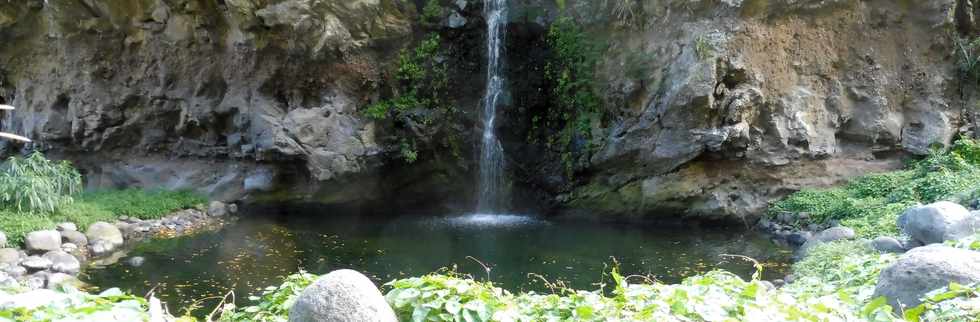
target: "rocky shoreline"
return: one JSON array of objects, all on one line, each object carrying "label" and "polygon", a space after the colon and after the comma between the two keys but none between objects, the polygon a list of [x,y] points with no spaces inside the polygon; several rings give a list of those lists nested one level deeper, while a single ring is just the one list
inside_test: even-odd
[{"label": "rocky shoreline", "polygon": [[[214,201],[210,203],[206,210],[193,208],[176,211],[159,219],[147,220],[122,215],[113,223],[97,222],[88,226],[83,233],[76,224],[68,222],[58,224],[56,229],[35,231],[25,234],[23,247],[19,248],[9,247],[0,249],[0,286],[14,286],[19,284],[31,289],[55,289],[61,285],[84,285],[77,277],[85,267],[110,265],[125,257],[127,247],[149,238],[170,238],[187,235],[206,229],[215,229],[234,219],[228,215],[237,213],[237,205]],[[130,264],[137,266],[142,262],[137,258],[133,258]],[[6,245],[6,236],[0,233],[0,243]]]}]

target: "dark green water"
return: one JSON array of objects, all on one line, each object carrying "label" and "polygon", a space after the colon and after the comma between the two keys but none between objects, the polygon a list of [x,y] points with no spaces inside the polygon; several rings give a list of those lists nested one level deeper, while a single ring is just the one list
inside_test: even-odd
[{"label": "dark green water", "polygon": [[[792,254],[757,233],[729,228],[663,227],[632,224],[603,224],[591,222],[541,220],[532,217],[475,215],[451,217],[415,216],[382,219],[378,217],[346,215],[328,210],[305,209],[286,216],[269,211],[253,214],[219,230],[181,238],[150,241],[137,246],[129,255],[146,257],[145,263],[137,269],[123,263],[86,271],[85,280],[97,286],[117,287],[142,295],[155,288],[155,294],[170,305],[172,311],[186,307],[195,300],[222,295],[233,289],[241,304],[247,304],[245,298],[265,286],[278,285],[282,277],[302,269],[318,274],[341,268],[351,268],[364,272],[380,284],[398,278],[420,275],[455,265],[459,271],[481,279],[487,279],[487,272],[471,257],[491,266],[489,278],[497,284],[513,291],[546,289],[537,277],[529,279],[529,273],[538,274],[551,281],[559,280],[574,288],[593,289],[614,262],[618,262],[624,274],[653,276],[664,282],[677,282],[688,276],[721,267],[748,278],[754,271],[750,263],[725,259],[721,254],[746,255],[766,264],[765,278],[782,278]],[[216,301],[205,301],[204,308],[210,311]]]}]

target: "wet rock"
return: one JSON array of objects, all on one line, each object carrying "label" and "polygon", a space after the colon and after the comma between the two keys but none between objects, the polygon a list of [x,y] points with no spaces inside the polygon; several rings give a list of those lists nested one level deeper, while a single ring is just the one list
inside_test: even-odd
[{"label": "wet rock", "polygon": [[51,260],[41,256],[33,255],[23,260],[20,264],[29,271],[39,271],[49,269],[53,264]]},{"label": "wet rock", "polygon": [[920,241],[912,239],[907,239],[909,240],[903,240],[902,243],[903,248],[907,251],[919,247],[925,246],[925,244]]},{"label": "wet rock", "polygon": [[82,233],[78,231],[73,230],[61,231],[62,241],[64,242],[74,244],[80,247],[88,246],[88,238]]},{"label": "wet rock", "polygon": [[48,260],[52,263],[50,266],[51,270],[62,273],[71,274],[78,274],[80,270],[80,263],[77,258],[66,252],[58,250],[60,251],[51,251],[43,255],[43,258]]},{"label": "wet rock", "polygon": [[883,236],[874,239],[871,243],[874,249],[884,253],[902,253],[906,251],[905,247],[904,247],[900,241],[892,237],[887,237]]},{"label": "wet rock", "polygon": [[952,282],[967,285],[973,283],[980,282],[980,253],[938,244],[934,244],[916,248],[901,256],[898,261],[883,270],[879,278],[875,291],[874,297],[885,296],[896,311],[906,307],[913,307],[919,305],[923,296],[929,292],[947,286]]},{"label": "wet rock", "polygon": [[289,322],[398,322],[396,316],[376,286],[365,276],[358,272],[351,270],[337,270],[321,277],[303,291],[291,309],[289,315]]},{"label": "wet rock", "polygon": [[898,226],[913,239],[926,244],[941,243],[948,240],[956,240],[973,234],[974,230],[972,217],[968,210],[962,206],[951,202],[943,201],[935,203],[911,208],[905,211],[898,219]]},{"label": "wet rock", "polygon": [[787,242],[795,246],[800,246],[806,243],[812,236],[811,232],[797,232],[790,234],[787,238]]},{"label": "wet rock", "polygon": [[68,222],[64,222],[66,223],[61,223],[57,225],[57,230],[61,232],[70,231],[78,231],[77,227],[74,223]]},{"label": "wet rock", "polygon": [[86,236],[89,242],[94,245],[99,242],[106,242],[112,245],[113,248],[123,245],[124,242],[122,232],[114,225],[103,222],[97,222],[90,225],[86,231]]},{"label": "wet rock", "polygon": [[37,231],[29,233],[25,236],[25,245],[28,251],[39,253],[55,250],[59,250],[62,242],[60,232],[53,230],[46,230],[42,231]]}]

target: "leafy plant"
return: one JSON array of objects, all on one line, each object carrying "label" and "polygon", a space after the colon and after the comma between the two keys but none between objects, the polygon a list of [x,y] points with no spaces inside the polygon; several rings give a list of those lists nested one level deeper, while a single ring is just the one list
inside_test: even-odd
[{"label": "leafy plant", "polygon": [[225,305],[222,309],[222,313],[218,321],[277,322],[287,321],[289,310],[303,290],[319,277],[301,270],[299,273],[286,277],[281,285],[266,287],[259,295],[249,296],[249,300],[255,302],[254,305],[238,308],[231,304]]},{"label": "leafy plant", "polygon": [[66,161],[57,162],[49,160],[40,152],[34,152],[25,158],[15,157],[9,158],[6,163],[0,166],[0,205],[20,211],[35,212],[52,212],[62,206],[73,202],[73,196],[81,191],[82,182],[81,174]]},{"label": "leafy plant", "polygon": [[408,163],[413,163],[419,156],[416,142],[438,141],[456,157],[460,158],[460,133],[455,127],[449,126],[437,127],[436,133],[419,130],[437,122],[442,125],[460,122],[461,114],[449,100],[449,63],[442,57],[441,38],[438,33],[430,33],[415,48],[403,50],[398,57],[398,64],[395,69],[394,76],[396,83],[393,96],[370,105],[363,111],[364,115],[376,120],[391,120],[393,126],[398,132],[398,137],[390,143],[398,148],[399,156]]},{"label": "leafy plant", "polygon": [[[552,52],[552,57],[545,66],[545,75],[551,86],[550,93],[552,104],[544,115],[532,117],[532,133],[529,133],[529,141],[536,143],[538,137],[544,137],[546,147],[559,154],[568,176],[572,175],[577,152],[586,154],[590,153],[592,143],[591,128],[593,121],[601,119],[601,101],[595,89],[595,70],[598,58],[598,46],[589,40],[585,32],[570,17],[562,16],[551,24],[547,37],[547,42]],[[585,143],[577,144],[579,139]]]}]

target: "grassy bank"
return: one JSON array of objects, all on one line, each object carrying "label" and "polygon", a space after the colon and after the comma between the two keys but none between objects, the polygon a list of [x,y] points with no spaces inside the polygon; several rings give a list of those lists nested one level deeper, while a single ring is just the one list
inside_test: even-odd
[{"label": "grassy bank", "polygon": [[203,206],[207,201],[205,197],[186,191],[146,191],[138,189],[128,189],[126,190],[110,190],[86,192],[75,197],[73,202],[63,205],[53,212],[40,212],[22,211],[11,207],[0,209],[0,230],[7,234],[9,242],[15,245],[20,245],[23,241],[24,234],[32,231],[55,228],[58,223],[67,222],[75,223],[82,230],[92,223],[100,221],[111,222],[115,221],[122,215],[144,219],[157,219],[178,210]]},{"label": "grassy bank", "polygon": [[842,187],[816,190],[803,190],[773,204],[769,212],[770,218],[789,217],[790,221],[786,223],[803,229],[811,224],[826,225],[832,221],[853,228],[860,237],[894,236],[899,234],[895,221],[904,210],[918,203],[926,204],[943,200],[947,200],[967,205],[974,204],[980,196],[980,144],[973,140],[959,140],[949,152],[936,151],[924,159],[910,162],[906,170],[889,173],[870,175],[857,178]]}]

